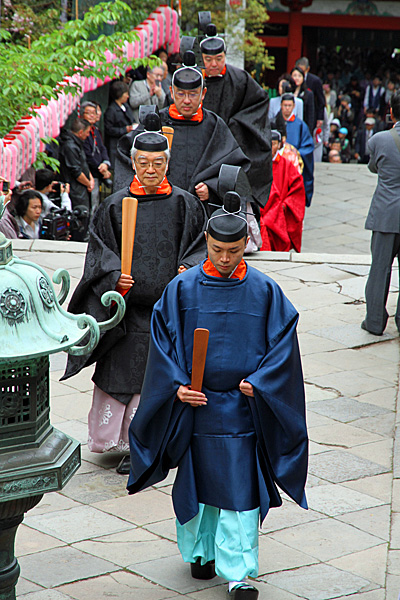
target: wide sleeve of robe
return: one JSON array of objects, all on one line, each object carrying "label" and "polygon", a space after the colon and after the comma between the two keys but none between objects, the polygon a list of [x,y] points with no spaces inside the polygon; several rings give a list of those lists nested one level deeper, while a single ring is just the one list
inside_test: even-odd
[{"label": "wide sleeve of robe", "polygon": [[193,412],[191,406],[176,399],[177,391],[180,385],[190,385],[190,379],[185,362],[185,355],[182,332],[179,326],[180,321],[179,306],[177,299],[179,295],[179,276],[170,285],[154,308],[151,323],[151,338],[146,371],[142,389],[140,404],[129,429],[129,437],[131,458],[131,469],[127,489],[132,494],[165,479],[170,468],[176,467],[189,446],[191,436]]},{"label": "wide sleeve of robe", "polygon": [[[90,229],[90,237],[85,262],[83,275],[71,299],[68,310],[76,314],[86,313],[95,317],[97,321],[103,321],[111,318],[112,307],[104,307],[101,301],[101,297],[104,292],[116,289],[116,285],[121,272],[121,260],[118,239],[118,232],[115,228],[112,216],[115,209],[110,196],[110,204],[107,200],[101,204],[95,214]],[[94,363],[98,358],[100,349],[98,345],[91,354],[80,356],[69,355],[67,368],[62,380],[72,376],[88,365]],[[107,337],[110,341],[116,339],[124,333],[124,324],[123,319],[115,328],[107,332]],[[123,190],[121,197],[128,194],[128,190]]]},{"label": "wide sleeve of robe", "polygon": [[[254,388],[254,398],[248,398],[254,421],[258,440],[259,458],[262,467],[269,472],[273,481],[298,504],[304,508],[308,508],[304,489],[306,484],[308,464],[308,439],[305,415],[305,398],[301,363],[296,330],[298,318],[298,314],[279,288],[271,297],[266,328],[267,351],[257,370],[245,378]],[[261,498],[261,523],[266,514],[262,497]]]},{"label": "wide sleeve of robe", "polygon": [[242,77],[238,78],[238,71],[229,67],[234,84],[242,90],[242,102],[239,110],[229,118],[228,125],[234,136],[250,160],[251,166],[248,176],[255,198],[260,206],[264,206],[267,202],[272,181],[272,165],[270,123],[268,115],[269,101],[268,95],[254,79],[246,72],[239,73]]}]

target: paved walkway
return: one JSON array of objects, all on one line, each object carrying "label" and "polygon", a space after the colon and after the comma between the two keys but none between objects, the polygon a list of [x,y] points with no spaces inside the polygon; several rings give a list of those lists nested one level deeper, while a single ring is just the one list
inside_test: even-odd
[{"label": "paved walkway", "polygon": [[[399,356],[398,336],[392,317],[383,337],[372,336],[359,328],[364,314],[363,293],[369,262],[368,239],[358,238],[374,184],[363,167],[340,165],[317,165],[317,188],[313,206],[307,212],[303,255],[258,253],[251,263],[274,278],[300,312],[299,336],[305,377],[311,457],[307,492],[310,510],[304,511],[284,496],[283,508],[270,510],[260,535],[260,573],[256,581],[261,600],[326,600],[331,599],[396,600],[400,587],[400,450],[396,441]],[[51,358],[51,423],[82,442],[82,467],[62,492],[47,494],[39,505],[27,514],[17,534],[17,553],[21,567],[18,595],[26,600],[88,600],[117,597],[122,600],[224,600],[226,585],[218,578],[207,583],[191,579],[188,566],[183,564],[175,543],[174,519],[170,495],[173,474],[164,482],[131,498],[125,494],[126,478],[114,473],[120,455],[92,455],[86,447],[87,415],[91,400],[90,368],[65,383],[59,383],[65,361],[64,354]],[[83,257],[78,244],[62,245],[35,241],[27,253],[26,243],[16,242],[17,255],[38,262],[51,273],[61,265],[68,266],[74,285],[80,276]],[[389,312],[393,314],[398,291],[396,280],[389,297]],[[326,228],[320,219],[325,214],[330,220]],[[351,223],[341,218],[351,215]],[[46,248],[65,252],[45,252]],[[329,254],[334,247],[339,253]],[[348,235],[350,225],[355,231]]]},{"label": "paved walkway", "polygon": [[369,171],[366,165],[346,164],[333,164],[317,163],[315,170],[315,191],[311,207],[306,210],[306,214],[302,248],[302,252],[316,252],[350,254],[369,254],[370,232],[364,229],[365,220],[376,183],[377,177]]}]

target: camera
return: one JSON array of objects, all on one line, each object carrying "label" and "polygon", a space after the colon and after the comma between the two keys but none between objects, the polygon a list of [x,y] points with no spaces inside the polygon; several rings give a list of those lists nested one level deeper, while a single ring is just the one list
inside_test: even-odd
[{"label": "camera", "polygon": [[72,212],[64,208],[58,209],[53,209],[43,218],[39,236],[42,239],[57,240],[69,240],[71,233],[75,234],[76,239],[86,232],[89,215],[89,210],[84,206],[77,206]]},{"label": "camera", "polygon": [[3,181],[2,190],[4,195],[8,194],[9,190],[9,181],[5,180]]}]

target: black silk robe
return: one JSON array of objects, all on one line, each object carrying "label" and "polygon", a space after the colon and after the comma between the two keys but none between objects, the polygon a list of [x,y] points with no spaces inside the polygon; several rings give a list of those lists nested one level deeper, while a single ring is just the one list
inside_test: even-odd
[{"label": "black silk robe", "polygon": [[269,96],[260,86],[246,71],[227,64],[227,69],[225,75],[217,77],[206,77],[205,82],[207,90],[203,103],[204,107],[220,116],[228,126],[239,145],[251,162],[251,166],[248,176],[254,198],[260,206],[264,207],[268,199],[272,180],[271,134],[268,114]]},{"label": "black silk robe", "polygon": [[[147,359],[150,331],[150,319],[154,303],[159,299],[165,287],[177,274],[178,266],[183,265],[189,267],[196,265],[204,258],[206,250],[204,235],[206,216],[201,202],[183,190],[172,186],[172,192],[168,194],[138,196],[139,202],[131,273],[135,283],[125,296],[126,312],[120,324],[104,334],[98,345],[90,355],[69,357],[64,379],[76,374],[84,367],[96,362],[96,368],[93,378],[94,383],[102,390],[126,405],[134,393],[140,393]],[[111,196],[101,204],[95,215],[91,229],[83,276],[74,293],[68,309],[74,313],[88,313],[101,322],[111,317],[112,308],[103,306],[100,301],[101,295],[107,290],[115,290],[121,271],[122,198],[132,195],[127,187]]]},{"label": "black silk robe", "polygon": [[[250,169],[250,163],[232,134],[222,119],[210,111],[204,110],[202,122],[184,120],[171,119],[167,108],[160,111],[162,124],[175,128],[169,165],[168,181],[195,195],[195,186],[202,181],[208,186],[210,195],[209,202],[222,205],[217,193],[218,176],[221,165],[225,164],[243,167],[245,173]],[[120,138],[118,146],[114,178],[114,189],[119,189],[132,180],[132,165],[130,157],[130,151],[135,137],[142,129],[138,129]],[[210,206],[205,202],[206,209],[209,214],[215,210],[216,206]]]}]

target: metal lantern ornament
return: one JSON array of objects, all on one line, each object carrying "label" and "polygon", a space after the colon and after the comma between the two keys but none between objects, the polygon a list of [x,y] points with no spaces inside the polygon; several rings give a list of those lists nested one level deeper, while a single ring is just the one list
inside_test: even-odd
[{"label": "metal lantern ornament", "polygon": [[[61,285],[61,291],[57,297],[51,279],[42,268],[30,262],[19,259],[13,255],[12,242],[0,234],[0,600],[13,600],[20,569],[14,554],[14,541],[17,528],[22,521],[25,512],[36,506],[45,493],[62,489],[80,466],[80,443],[56,429],[50,424],[49,379],[49,355],[62,351],[72,354],[83,354],[91,351],[98,343],[101,333],[117,325],[125,314],[125,303],[121,295],[114,291],[106,292],[102,297],[103,306],[109,306],[115,302],[115,314],[108,320],[100,324],[90,315],[73,315],[60,307],[69,293],[70,277],[66,270],[60,269],[53,275],[53,282]],[[5,210],[0,198],[0,218]]]}]

